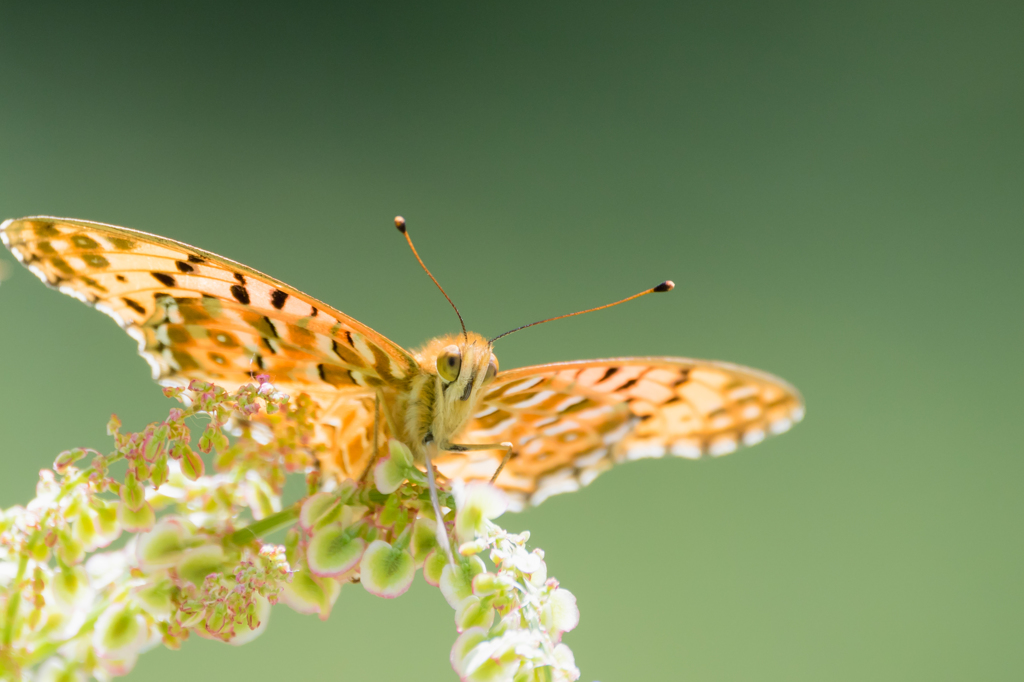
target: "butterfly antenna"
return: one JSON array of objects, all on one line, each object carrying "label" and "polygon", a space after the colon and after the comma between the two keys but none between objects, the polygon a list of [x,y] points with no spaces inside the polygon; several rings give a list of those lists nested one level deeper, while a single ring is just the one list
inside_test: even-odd
[{"label": "butterfly antenna", "polygon": [[463,319],[458,309],[437,280],[428,269],[419,255],[407,231],[405,220],[400,215],[395,218],[396,228],[403,234],[411,250],[422,268],[435,284],[455,311],[460,321],[464,338],[468,341],[468,336]]},{"label": "butterfly antenna", "polygon": [[572,313],[549,318],[515,328],[499,335],[489,340],[489,344],[493,344],[496,340],[523,329],[549,322],[609,308],[635,299],[653,293],[666,292],[672,290],[675,285],[671,280],[666,280],[656,286],[619,301],[588,309]]}]

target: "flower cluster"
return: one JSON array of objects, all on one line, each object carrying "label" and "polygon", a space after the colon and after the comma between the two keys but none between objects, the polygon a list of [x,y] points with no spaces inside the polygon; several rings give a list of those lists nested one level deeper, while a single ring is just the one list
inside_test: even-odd
[{"label": "flower cluster", "polygon": [[[577,627],[579,615],[575,597],[553,578],[548,578],[543,550],[526,551],[529,532],[510,534],[491,521],[506,510],[508,503],[502,491],[484,483],[474,482],[464,486],[457,484],[454,491],[456,503],[455,530],[460,543],[458,553],[465,559],[458,564],[445,566],[438,581],[445,598],[456,611],[455,620],[460,634],[452,650],[450,661],[462,680],[472,681],[513,680],[517,682],[548,680],[577,680],[580,674],[571,651],[561,640],[562,634]],[[488,571],[479,556],[488,551],[495,571]]]},{"label": "flower cluster", "polygon": [[[462,680],[576,680],[580,674],[560,636],[579,621],[574,597],[548,577],[541,550],[526,551],[527,534],[509,534],[492,522],[507,506],[502,492],[484,483],[439,485],[435,504],[426,477],[403,444],[392,440],[367,481],[321,480],[316,469],[316,405],[304,396],[291,400],[263,378],[232,393],[203,382],[165,391],[184,405],[139,432],[123,434],[115,416],[107,427],[116,444],[110,455],[84,449],[62,452],[51,470],[41,470],[35,500],[0,512],[0,679],[108,679],[130,672],[140,652],[159,644],[178,649],[191,634],[239,645],[252,640],[266,627],[273,603],[281,602],[298,611],[327,618],[345,583],[359,583],[377,597],[394,598],[408,590],[418,571],[454,608],[458,636],[450,655],[453,667]],[[306,476],[307,496],[284,509],[281,498],[288,475]],[[290,526],[282,546],[266,543],[262,536]],[[191,424],[205,422],[193,450]],[[209,455],[214,471],[207,474],[202,455]]]}]

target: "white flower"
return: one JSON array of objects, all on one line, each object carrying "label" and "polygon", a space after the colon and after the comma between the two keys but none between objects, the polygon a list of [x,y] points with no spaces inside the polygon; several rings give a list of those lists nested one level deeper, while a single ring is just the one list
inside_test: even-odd
[{"label": "white flower", "polygon": [[461,543],[473,541],[478,535],[484,535],[487,521],[496,518],[508,509],[508,498],[503,491],[488,483],[474,481],[467,484],[453,486],[457,509],[455,524],[456,535]]}]

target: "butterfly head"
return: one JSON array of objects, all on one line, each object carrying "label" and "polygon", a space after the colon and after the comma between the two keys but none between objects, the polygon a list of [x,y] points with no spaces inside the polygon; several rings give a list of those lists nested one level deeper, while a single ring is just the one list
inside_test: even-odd
[{"label": "butterfly head", "polygon": [[478,334],[468,333],[439,337],[432,340],[419,354],[422,368],[435,377],[438,401],[450,409],[462,412],[458,404],[463,403],[466,410],[477,403],[483,389],[497,374],[498,363],[487,340]]}]

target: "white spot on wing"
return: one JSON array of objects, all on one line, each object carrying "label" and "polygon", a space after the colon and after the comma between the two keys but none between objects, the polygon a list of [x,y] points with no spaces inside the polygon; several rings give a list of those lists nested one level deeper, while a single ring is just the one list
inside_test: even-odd
[{"label": "white spot on wing", "polygon": [[147,351],[143,351],[139,353],[146,361],[150,365],[152,377],[155,380],[160,378],[164,373],[164,367],[159,358],[153,354]]},{"label": "white spot on wing", "polygon": [[661,458],[666,452],[664,446],[659,443],[642,443],[633,446],[626,451],[626,460],[636,460],[648,458]]},{"label": "white spot on wing", "polygon": [[375,362],[375,358],[370,348],[363,337],[360,334],[352,333],[352,342],[353,346],[357,352],[371,367]]},{"label": "white spot on wing", "polygon": [[493,437],[498,435],[506,430],[506,428],[516,421],[516,417],[511,417],[500,422],[491,428],[482,430],[475,430],[473,433],[474,437],[487,438]]},{"label": "white spot on wing", "polygon": [[628,420],[617,428],[603,436],[603,441],[605,445],[610,445],[624,438],[633,427],[634,420]]},{"label": "white spot on wing", "polygon": [[543,381],[544,377],[538,376],[526,380],[510,389],[503,394],[503,396],[513,395],[528,390]]},{"label": "white spot on wing", "polygon": [[741,417],[746,420],[753,420],[760,416],[762,409],[757,403],[753,403],[744,407],[741,412]]},{"label": "white spot on wing", "polygon": [[94,305],[95,309],[112,318],[120,327],[125,328],[127,324],[125,320],[107,304],[101,302]]},{"label": "white spot on wing", "polygon": [[792,427],[792,421],[786,417],[775,421],[769,424],[769,430],[771,433],[776,435],[784,433]]},{"label": "white spot on wing", "polygon": [[530,442],[523,446],[522,451],[523,455],[532,456],[538,454],[543,448],[545,444],[545,440],[537,439]]},{"label": "white spot on wing", "polygon": [[585,455],[578,457],[574,460],[574,464],[578,467],[583,468],[589,467],[599,462],[607,457],[608,452],[607,448],[600,448]]},{"label": "white spot on wing", "polygon": [[555,395],[554,391],[546,390],[542,390],[532,397],[520,402],[516,403],[510,407],[516,409],[527,408],[535,406]]},{"label": "white spot on wing", "polygon": [[731,438],[720,438],[711,443],[708,449],[709,454],[716,457],[732,453],[737,449],[737,442]]},{"label": "white spot on wing", "polygon": [[545,436],[554,436],[565,432],[579,429],[580,425],[572,419],[566,419],[550,427],[543,430],[542,433]]},{"label": "white spot on wing", "polygon": [[154,334],[157,340],[165,345],[172,345],[168,335],[167,324],[162,324],[154,328]]},{"label": "white spot on wing", "polygon": [[732,424],[732,417],[726,413],[710,419],[709,428],[713,431],[721,430],[730,427]]},{"label": "white spot on wing", "polygon": [[752,446],[764,440],[765,436],[765,432],[761,429],[751,429],[743,434],[742,439],[744,446]]},{"label": "white spot on wing", "polygon": [[530,497],[530,503],[535,506],[540,504],[549,497],[558,494],[573,492],[579,489],[579,483],[573,476],[572,470],[568,469],[563,470],[541,478],[538,482],[538,490]]},{"label": "white spot on wing", "polygon": [[674,456],[691,459],[696,459],[700,458],[702,454],[702,450],[699,444],[693,441],[678,441],[669,446],[669,453]]},{"label": "white spot on wing", "polygon": [[728,396],[731,401],[740,401],[746,398],[752,397],[757,395],[757,388],[752,385],[744,385],[729,391]]},{"label": "white spot on wing", "polygon": [[91,304],[90,300],[84,293],[73,288],[67,285],[61,285],[57,288],[60,292],[87,304]]},{"label": "white spot on wing", "polygon": [[562,412],[576,404],[583,402],[586,398],[582,396],[576,395],[569,397],[554,407],[554,410],[558,412]]},{"label": "white spot on wing", "polygon": [[578,479],[581,487],[589,485],[598,476],[612,467],[612,461],[605,459],[592,466],[580,471],[578,475]]}]

